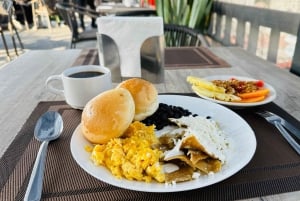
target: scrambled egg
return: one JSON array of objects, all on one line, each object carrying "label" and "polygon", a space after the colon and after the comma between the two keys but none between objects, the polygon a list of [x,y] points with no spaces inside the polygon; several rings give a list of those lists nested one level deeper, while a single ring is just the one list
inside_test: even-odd
[{"label": "scrambled egg", "polygon": [[165,182],[165,177],[162,166],[159,162],[162,156],[162,152],[158,149],[153,148],[154,144],[158,144],[158,140],[154,132],[155,126],[147,126],[140,122],[136,121],[137,122],[132,123],[124,134],[121,138],[113,138],[106,144],[101,145],[97,145],[93,148],[91,156],[92,161],[97,165],[102,165],[108,168],[112,173],[112,174],[118,178],[125,178],[131,180],[143,181],[150,182],[154,179],[159,182]]}]

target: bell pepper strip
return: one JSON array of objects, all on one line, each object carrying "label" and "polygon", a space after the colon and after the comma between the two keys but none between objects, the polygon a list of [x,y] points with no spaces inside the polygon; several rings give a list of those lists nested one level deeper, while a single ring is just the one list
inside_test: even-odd
[{"label": "bell pepper strip", "polygon": [[236,102],[245,103],[250,103],[262,101],[267,97],[265,96],[258,96],[254,97],[248,98],[243,99],[243,97],[240,101],[236,101]]},{"label": "bell pepper strip", "polygon": [[251,92],[243,93],[238,94],[239,97],[243,99],[246,99],[258,97],[265,96],[269,93],[269,89],[265,88],[264,89],[260,89],[256,91]]}]

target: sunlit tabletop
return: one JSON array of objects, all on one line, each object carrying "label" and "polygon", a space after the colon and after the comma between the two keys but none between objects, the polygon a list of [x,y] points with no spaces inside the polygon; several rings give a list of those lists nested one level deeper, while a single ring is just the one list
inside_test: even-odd
[{"label": "sunlit tabletop", "polygon": [[[0,157],[3,154],[35,107],[40,101],[63,100],[63,97],[47,92],[45,85],[45,81],[49,75],[59,74],[65,69],[71,66],[82,51],[76,48],[72,50],[39,50],[29,51],[0,69],[0,98],[1,102],[0,107]],[[286,70],[280,69],[274,65],[262,59],[256,57],[237,47],[215,47],[209,49],[214,53],[225,60],[233,66],[229,68],[186,69],[172,70],[166,70],[165,75],[165,83],[157,85],[158,92],[192,92],[190,86],[185,80],[188,75],[192,75],[202,77],[212,75],[233,75],[251,77],[264,80],[273,86],[277,92],[277,97],[274,102],[294,117],[300,121],[300,78]],[[264,200],[298,200],[300,197],[300,191],[270,196],[262,198]],[[252,200],[261,200],[261,198],[251,199]]]}]

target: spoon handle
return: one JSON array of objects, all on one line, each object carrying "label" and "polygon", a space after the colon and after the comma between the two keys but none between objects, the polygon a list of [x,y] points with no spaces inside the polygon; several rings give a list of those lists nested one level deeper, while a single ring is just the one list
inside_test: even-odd
[{"label": "spoon handle", "polygon": [[38,152],[37,156],[31,175],[26,192],[24,199],[24,201],[36,201],[40,200],[42,191],[45,163],[47,153],[48,141],[44,141],[41,145]]}]

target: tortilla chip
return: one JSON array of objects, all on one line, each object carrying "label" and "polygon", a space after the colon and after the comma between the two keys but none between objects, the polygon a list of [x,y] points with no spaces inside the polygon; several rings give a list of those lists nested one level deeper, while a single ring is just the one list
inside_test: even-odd
[{"label": "tortilla chip", "polygon": [[179,182],[188,181],[192,180],[192,176],[194,171],[193,168],[192,168],[188,166],[181,166],[180,169],[170,173],[165,173],[165,181],[168,182]]}]

